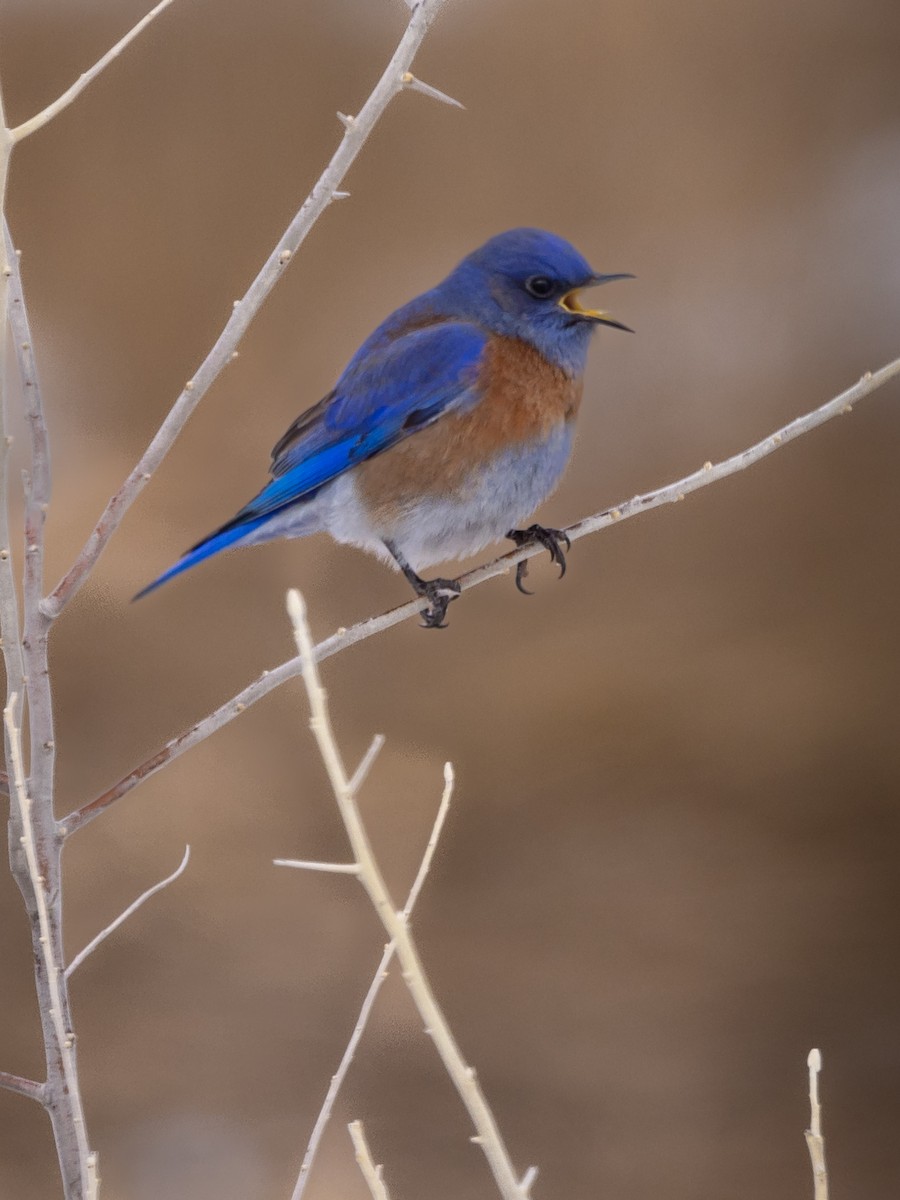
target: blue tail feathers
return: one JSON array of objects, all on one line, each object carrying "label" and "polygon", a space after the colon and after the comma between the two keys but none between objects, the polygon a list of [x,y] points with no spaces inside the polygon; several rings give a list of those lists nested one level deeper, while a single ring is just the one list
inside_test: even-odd
[{"label": "blue tail feathers", "polygon": [[236,543],[270,519],[270,513],[252,520],[230,522],[200,542],[185,554],[170,568],[136,594],[131,600],[136,601],[148,595],[173,578],[208,558]]}]

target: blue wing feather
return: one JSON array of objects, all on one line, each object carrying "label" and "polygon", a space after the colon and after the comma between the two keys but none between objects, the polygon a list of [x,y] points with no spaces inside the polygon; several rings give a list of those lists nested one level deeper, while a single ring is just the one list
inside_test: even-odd
[{"label": "blue wing feather", "polygon": [[348,368],[327,400],[302,417],[276,447],[272,468],[273,480],[237,514],[236,520],[251,520],[294,503],[352,467],[390,447],[449,410],[457,410],[474,401],[478,366],[487,341],[487,334],[470,324],[446,322],[407,333]]},{"label": "blue wing feather", "polygon": [[228,547],[265,523],[269,516],[313,495],[322,485],[416,432],[449,411],[460,411],[477,401],[477,373],[489,335],[472,324],[448,321],[415,329],[354,358],[330,394],[300,417],[274,448],[271,482],[233,518],[190,550],[166,572],[137,595],[136,600],[206,558]]}]

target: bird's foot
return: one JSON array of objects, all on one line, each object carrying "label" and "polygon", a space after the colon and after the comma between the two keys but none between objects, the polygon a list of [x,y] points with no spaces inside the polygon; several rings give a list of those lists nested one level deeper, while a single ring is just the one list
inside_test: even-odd
[{"label": "bird's foot", "polygon": [[[560,570],[559,575],[560,580],[565,574],[567,567],[566,555],[563,548],[567,551],[571,548],[570,538],[564,530],[548,528],[535,524],[524,530],[512,530],[507,533],[506,537],[514,541],[516,548],[532,544],[539,544],[549,552],[551,562],[559,566]],[[517,563],[515,584],[517,588],[522,594],[531,595],[531,591],[524,586],[524,581],[528,573],[528,560]]]},{"label": "bird's foot", "polygon": [[422,579],[410,565],[396,543],[385,538],[384,545],[418,596],[428,600],[430,606],[423,610],[423,628],[445,628],[446,624],[444,620],[449,603],[460,596],[462,590],[459,581],[440,578],[428,581]]},{"label": "bird's foot", "polygon": [[441,578],[428,581],[419,579],[420,586],[414,585],[419,595],[428,599],[430,608],[423,610],[422,628],[446,628],[445,617],[449,604],[461,595],[461,586],[458,581]]}]

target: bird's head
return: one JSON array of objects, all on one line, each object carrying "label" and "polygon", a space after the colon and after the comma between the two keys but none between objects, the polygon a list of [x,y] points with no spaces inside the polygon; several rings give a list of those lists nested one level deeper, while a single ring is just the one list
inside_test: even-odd
[{"label": "bird's head", "polygon": [[452,307],[453,311],[483,324],[498,333],[528,341],[552,361],[574,374],[582,371],[590,334],[600,325],[631,331],[604,311],[585,305],[581,296],[583,290],[632,275],[597,273],[568,241],[546,231],[520,227],[495,236],[465,258],[434,292]]}]

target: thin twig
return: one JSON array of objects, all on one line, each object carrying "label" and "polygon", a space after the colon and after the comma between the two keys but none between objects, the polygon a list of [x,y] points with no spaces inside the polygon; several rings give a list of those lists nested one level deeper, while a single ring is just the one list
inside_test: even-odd
[{"label": "thin twig", "polygon": [[186,845],[182,861],[173,873],[146,890],[109,924],[94,937],[73,959],[64,972],[67,980],[90,954],[112,933],[120,926],[150,898],[176,880],[186,870],[190,857],[190,845]]},{"label": "thin twig", "polygon": [[37,1101],[43,1104],[45,1100],[45,1085],[36,1081],[29,1079],[4,1071],[0,1071],[0,1088],[10,1091]]},{"label": "thin twig", "polygon": [[374,1200],[390,1200],[389,1194],[382,1175],[382,1166],[375,1166],[361,1121],[357,1120],[348,1125],[355,1152],[355,1156],[362,1175]]},{"label": "thin twig", "polygon": [[77,1141],[81,1190],[84,1200],[96,1200],[98,1184],[96,1160],[88,1145],[74,1056],[74,1039],[65,1025],[64,981],[53,951],[54,939],[44,879],[40,869],[31,815],[32,803],[27,793],[21,753],[21,737],[14,720],[15,704],[13,696],[4,710],[4,721],[23,848],[34,889],[38,920],[41,935],[39,940],[49,997],[48,1014],[54,1029],[56,1047],[69,1100],[73,1111],[72,1134]]},{"label": "thin twig", "polygon": [[[846,411],[900,373],[900,358],[873,373],[866,373],[857,384],[816,409],[785,426],[739,454],[655,490],[632,498],[573,524],[566,531],[573,541],[662,505],[682,500],[687,494],[743,470],[794,439]],[[267,671],[233,697],[171,741],[104,792],[62,820],[61,831],[67,836],[82,828],[150,776],[224,726],[275,689],[302,673],[302,658],[298,655]],[[317,663],[352,646],[416,616],[429,602],[417,599],[330,636],[315,646],[315,656]],[[469,590],[497,576],[508,574],[517,563],[543,553],[541,546],[529,546],[514,550],[460,577],[462,590]]]},{"label": "thin twig", "polygon": [[234,358],[238,345],[256,314],[321,214],[334,199],[334,195],[390,101],[407,86],[402,82],[426,33],[445,0],[421,0],[412,11],[408,25],[386,69],[357,116],[344,118],[345,133],[332,159],[241,300],[236,302],[218,339],[192,379],[188,381],[139,462],[105,508],[70,570],[43,603],[44,612],[52,621],[78,591],[129,508],[151,478],[196,407],[224,367]]},{"label": "thin twig", "polygon": [[73,102],[80,94],[159,14],[171,4],[174,0],[160,0],[156,7],[137,23],[133,28],[57,99],[31,118],[8,132],[13,143],[17,143],[42,128]]},{"label": "thin twig", "polygon": [[359,867],[357,863],[335,863],[312,860],[304,860],[282,859],[273,859],[273,865],[326,873],[359,875]]},{"label": "thin twig", "polygon": [[389,937],[395,944],[403,979],[449,1076],[455,1086],[476,1130],[473,1140],[483,1151],[503,1200],[523,1200],[524,1195],[498,1126],[479,1084],[474,1069],[467,1064],[430,986],[413,939],[406,915],[395,907],[374,854],[342,761],[331,724],[326,695],[320,679],[303,599],[298,591],[290,590],[287,597],[287,605],[303,667],[303,675],[312,714],[310,726],[316,740],[355,859],[360,868],[360,879]]},{"label": "thin twig", "polygon": [[375,760],[383,747],[385,740],[384,735],[376,733],[350,781],[350,788],[354,793],[358,792],[365,780]]},{"label": "thin twig", "polygon": [[828,1200],[828,1178],[825,1157],[825,1144],[821,1129],[821,1108],[819,1100],[818,1078],[822,1065],[822,1058],[819,1049],[812,1049],[808,1056],[809,1082],[809,1094],[811,1114],[810,1127],[804,1132],[808,1148],[813,1172],[814,1188],[814,1200]]},{"label": "thin twig", "polygon": [[[386,945],[362,1005],[355,1025],[338,1067],[332,1078],[309,1140],[291,1200],[301,1200],[323,1135],[330,1119],[341,1087],[353,1060],[378,994],[385,979],[395,950],[395,944],[392,940]],[[454,776],[452,765],[448,761],[444,768],[444,789],[429,839],[415,879],[403,910],[404,919],[409,919],[428,872],[446,817],[453,792]],[[282,865],[296,865],[291,862]]]}]

